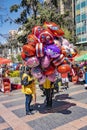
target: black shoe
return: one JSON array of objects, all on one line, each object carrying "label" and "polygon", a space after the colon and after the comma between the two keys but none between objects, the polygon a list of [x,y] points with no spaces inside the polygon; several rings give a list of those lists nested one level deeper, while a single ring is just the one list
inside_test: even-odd
[{"label": "black shoe", "polygon": [[26,112],[26,115],[32,115],[32,113],[30,112]]},{"label": "black shoe", "polygon": [[48,106],[47,109],[48,110],[52,109],[52,106]]},{"label": "black shoe", "polygon": [[30,112],[34,110],[32,109],[30,109]]}]

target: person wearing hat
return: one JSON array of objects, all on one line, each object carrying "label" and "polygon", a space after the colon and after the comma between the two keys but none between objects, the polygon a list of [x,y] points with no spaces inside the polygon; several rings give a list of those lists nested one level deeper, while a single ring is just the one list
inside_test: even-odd
[{"label": "person wearing hat", "polygon": [[31,109],[30,104],[31,104],[33,95],[35,95],[35,85],[34,78],[32,77],[30,68],[27,66],[25,71],[22,76],[22,91],[25,95],[25,103],[26,115],[30,115],[33,114],[32,111],[34,109]]}]

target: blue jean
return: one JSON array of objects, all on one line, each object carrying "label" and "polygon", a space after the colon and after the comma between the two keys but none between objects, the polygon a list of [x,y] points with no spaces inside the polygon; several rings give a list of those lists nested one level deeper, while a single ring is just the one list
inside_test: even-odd
[{"label": "blue jean", "polygon": [[25,106],[26,112],[29,112],[30,110],[30,106],[32,99],[32,95],[30,94],[31,95],[25,94],[26,99],[25,102]]}]

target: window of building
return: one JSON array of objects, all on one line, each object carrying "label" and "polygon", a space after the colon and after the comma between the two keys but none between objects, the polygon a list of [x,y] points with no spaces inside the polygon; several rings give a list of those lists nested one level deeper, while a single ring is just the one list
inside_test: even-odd
[{"label": "window of building", "polygon": [[76,10],[80,10],[80,4],[77,4],[76,6]]},{"label": "window of building", "polygon": [[86,14],[82,14],[81,17],[82,21],[85,20],[86,20]]},{"label": "window of building", "polygon": [[81,8],[83,8],[87,5],[86,4],[84,0],[81,4]]},{"label": "window of building", "polygon": [[80,21],[80,15],[77,15],[76,18],[76,23],[79,23]]}]

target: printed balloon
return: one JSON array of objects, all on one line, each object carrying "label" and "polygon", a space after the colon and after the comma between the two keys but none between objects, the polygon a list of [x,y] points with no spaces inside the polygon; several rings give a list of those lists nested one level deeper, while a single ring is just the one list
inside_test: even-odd
[{"label": "printed balloon", "polygon": [[39,65],[39,60],[35,55],[34,57],[30,57],[27,61],[27,65],[31,68],[35,67]]},{"label": "printed balloon", "polygon": [[50,58],[48,56],[44,56],[41,60],[41,64],[42,68],[47,68],[50,64]]},{"label": "printed balloon", "polygon": [[41,26],[36,26],[32,28],[32,34],[34,34],[38,39],[39,37],[39,36],[43,29]]},{"label": "printed balloon", "polygon": [[49,67],[44,70],[43,74],[47,76],[53,74],[55,70],[55,69],[51,64]]},{"label": "printed balloon", "polygon": [[28,44],[23,46],[23,51],[26,55],[30,56],[34,56],[35,54],[35,48],[31,45]]},{"label": "printed balloon", "polygon": [[53,82],[56,80],[56,73],[52,73],[54,74],[48,75],[48,79]]},{"label": "printed balloon", "polygon": [[31,71],[32,75],[36,78],[41,78],[42,76],[42,72],[40,67],[38,66],[31,69]]},{"label": "printed balloon", "polygon": [[45,47],[45,51],[46,55],[52,57],[50,58],[55,58],[59,56],[60,56],[60,52],[61,52],[59,48],[54,44],[50,45],[49,45]]},{"label": "printed balloon", "polygon": [[39,41],[39,39],[33,34],[29,34],[27,37],[27,43],[30,44],[35,47],[36,45]]},{"label": "printed balloon", "polygon": [[41,43],[42,42],[44,44],[51,44],[55,41],[54,40],[52,33],[48,30],[44,30],[40,33],[39,38]]},{"label": "printed balloon", "polygon": [[59,37],[64,35],[64,31],[60,28],[61,27],[53,22],[44,22],[44,25],[43,26],[48,29],[53,33],[53,36]]},{"label": "printed balloon", "polygon": [[39,84],[43,84],[45,82],[46,78],[45,74],[44,76],[43,74],[42,77],[38,79]]}]

